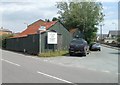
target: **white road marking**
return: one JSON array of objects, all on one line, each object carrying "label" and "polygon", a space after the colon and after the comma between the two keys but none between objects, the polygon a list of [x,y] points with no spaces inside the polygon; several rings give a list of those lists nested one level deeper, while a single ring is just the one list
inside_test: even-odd
[{"label": "white road marking", "polygon": [[49,60],[43,60],[47,62]]},{"label": "white road marking", "polygon": [[9,61],[4,59],[1,59],[1,60],[14,65],[19,66],[20,66],[20,65]]},{"label": "white road marking", "polygon": [[35,59],[39,59],[40,61],[40,58],[29,56],[23,56],[26,57]]},{"label": "white road marking", "polygon": [[72,83],[72,82],[59,78],[48,74],[42,73],[44,72],[37,71],[37,73],[50,77],[64,82],[68,83]]},{"label": "white road marking", "polygon": [[104,70],[101,71],[103,72],[110,73],[110,71]]},{"label": "white road marking", "polygon": [[97,71],[96,69],[92,68],[88,68],[88,70]]}]

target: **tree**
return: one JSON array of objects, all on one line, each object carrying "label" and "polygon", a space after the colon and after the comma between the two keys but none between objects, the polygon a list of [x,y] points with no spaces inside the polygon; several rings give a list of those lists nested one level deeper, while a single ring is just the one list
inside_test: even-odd
[{"label": "tree", "polygon": [[55,17],[53,17],[52,21],[55,21],[59,19]]},{"label": "tree", "polygon": [[79,32],[80,30],[82,34],[84,39],[85,39],[89,42],[93,41],[92,40],[96,35],[98,28],[96,27],[99,23],[103,21],[104,19],[103,20],[104,14],[102,12],[102,4],[98,2],[89,2],[91,1],[85,2],[81,2],[74,1],[70,2],[58,2],[57,5],[58,10],[59,8],[58,12],[60,15],[60,19],[67,28],[69,31],[72,28],[78,28],[79,30]]},{"label": "tree", "polygon": [[49,19],[45,19],[46,22],[50,22],[50,20]]}]

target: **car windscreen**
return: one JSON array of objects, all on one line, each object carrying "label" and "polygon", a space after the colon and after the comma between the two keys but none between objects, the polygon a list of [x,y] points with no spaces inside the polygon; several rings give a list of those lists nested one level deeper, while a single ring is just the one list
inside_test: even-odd
[{"label": "car windscreen", "polygon": [[92,45],[94,46],[100,46],[100,44],[98,43],[94,44]]},{"label": "car windscreen", "polygon": [[97,43],[94,45],[98,46],[101,44]]}]

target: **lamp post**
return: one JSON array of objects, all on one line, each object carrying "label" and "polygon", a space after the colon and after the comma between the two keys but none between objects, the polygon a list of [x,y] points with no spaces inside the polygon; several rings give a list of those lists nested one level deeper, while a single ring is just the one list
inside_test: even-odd
[{"label": "lamp post", "polygon": [[41,31],[46,31],[46,27],[44,26],[40,26],[39,31],[38,29],[39,37],[39,44],[40,42],[39,48],[40,50],[39,51],[41,55],[41,47],[42,49],[41,43],[41,39],[42,41],[41,36]]},{"label": "lamp post", "polygon": [[26,24],[27,28],[28,27],[28,23],[23,23]]}]

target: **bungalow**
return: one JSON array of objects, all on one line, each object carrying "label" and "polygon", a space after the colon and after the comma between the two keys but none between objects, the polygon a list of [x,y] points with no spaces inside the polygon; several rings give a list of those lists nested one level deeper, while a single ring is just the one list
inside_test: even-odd
[{"label": "bungalow", "polygon": [[0,35],[8,34],[12,34],[12,31],[8,30],[10,29],[6,29],[2,27],[0,29]]},{"label": "bungalow", "polygon": [[116,37],[120,36],[120,30],[111,30],[110,32],[109,30],[108,37],[109,38],[118,38]]},{"label": "bungalow", "polygon": [[[10,37],[12,38],[6,40],[6,49],[16,51],[26,52],[30,54],[37,54],[41,52],[46,52],[54,50],[67,50],[69,46],[69,42],[71,41],[72,37],[70,33],[69,32],[60,21],[54,21],[48,22],[41,20],[39,20],[35,22],[28,26],[24,31],[13,37]],[[45,30],[42,29],[44,28]]]},{"label": "bungalow", "polygon": [[106,43],[117,43],[117,37],[120,36],[120,30],[110,30],[108,34],[108,37],[103,41]]}]

